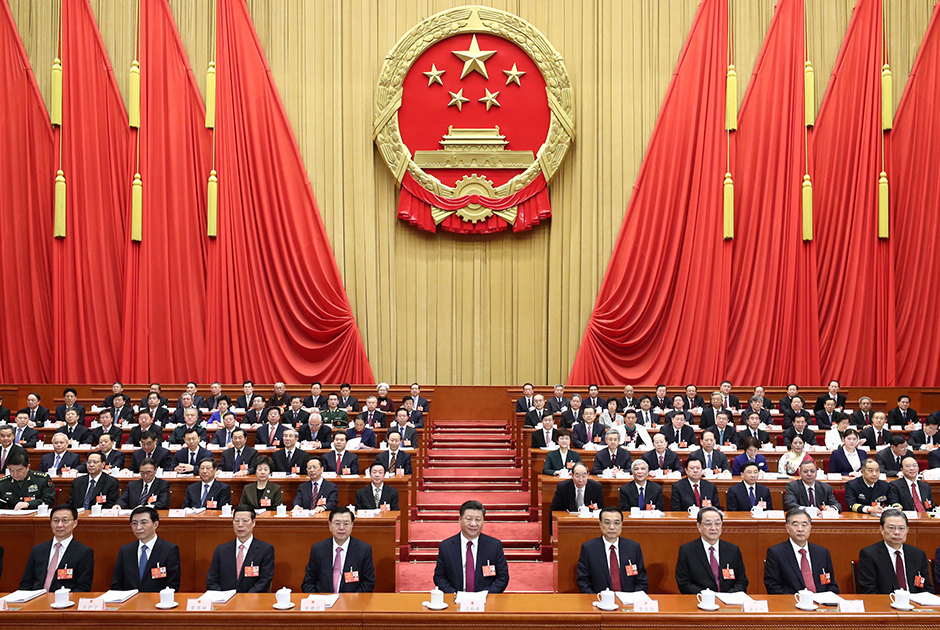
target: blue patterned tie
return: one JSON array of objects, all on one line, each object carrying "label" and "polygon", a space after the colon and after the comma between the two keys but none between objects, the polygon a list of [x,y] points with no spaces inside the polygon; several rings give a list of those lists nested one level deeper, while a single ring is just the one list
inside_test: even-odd
[{"label": "blue patterned tie", "polygon": [[640,509],[644,509],[645,505],[645,498],[644,487],[640,487],[639,490],[638,502]]},{"label": "blue patterned tie", "polygon": [[753,508],[757,505],[757,501],[755,496],[754,489],[755,488],[751,487],[749,489],[750,501]]},{"label": "blue patterned tie", "polygon": [[139,580],[142,581],[145,573],[146,567],[148,560],[147,546],[143,546],[141,552],[139,564]]}]

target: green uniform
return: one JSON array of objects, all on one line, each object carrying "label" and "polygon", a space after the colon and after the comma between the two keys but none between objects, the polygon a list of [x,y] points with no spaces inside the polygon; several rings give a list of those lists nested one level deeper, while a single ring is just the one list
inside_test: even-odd
[{"label": "green uniform", "polygon": [[48,474],[36,471],[30,470],[22,481],[16,481],[10,474],[0,478],[0,509],[12,509],[20,502],[26,502],[31,510],[42,504],[53,506],[55,498],[55,488]]},{"label": "green uniform", "polygon": [[332,425],[333,429],[340,428],[346,429],[349,425],[349,420],[347,412],[342,409],[331,410],[328,408],[320,412],[323,422]]}]

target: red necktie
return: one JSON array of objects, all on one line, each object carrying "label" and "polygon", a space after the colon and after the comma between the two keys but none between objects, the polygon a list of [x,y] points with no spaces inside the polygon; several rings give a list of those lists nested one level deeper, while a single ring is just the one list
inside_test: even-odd
[{"label": "red necktie", "polygon": [[622,587],[621,582],[620,569],[616,553],[613,544],[610,547],[610,557],[609,561],[611,578],[611,590],[615,591],[621,591]]},{"label": "red necktie", "polygon": [[467,547],[465,565],[465,592],[475,592],[475,569],[472,550],[472,541],[467,541]]},{"label": "red necktie", "polygon": [[877,433],[877,445],[882,445],[883,441],[882,432],[879,430]]},{"label": "red necktie", "polygon": [[917,491],[916,480],[911,486],[911,491],[914,504],[917,512],[924,512],[926,511]]},{"label": "red necktie", "polygon": [[805,588],[812,592],[817,592],[817,591],[812,573],[807,556],[807,552],[806,549],[800,549],[801,560],[800,565]]},{"label": "red necktie", "polygon": [[711,570],[716,583],[716,591],[721,592],[721,579],[718,561],[715,555],[715,550],[714,546],[709,547],[710,563]]},{"label": "red necktie", "polygon": [[907,590],[907,583],[901,553],[898,549],[895,551],[896,557],[896,574],[899,586],[899,588],[903,590]]},{"label": "red necktie", "polygon": [[693,484],[694,493],[697,506],[701,507],[701,499],[698,487],[698,484]]},{"label": "red necktie", "polygon": [[659,463],[659,468],[662,469],[664,468],[664,459],[663,455],[659,455],[658,459]]},{"label": "red necktie", "polygon": [[816,503],[814,489],[813,487],[810,487],[808,491],[810,505],[815,507]]}]

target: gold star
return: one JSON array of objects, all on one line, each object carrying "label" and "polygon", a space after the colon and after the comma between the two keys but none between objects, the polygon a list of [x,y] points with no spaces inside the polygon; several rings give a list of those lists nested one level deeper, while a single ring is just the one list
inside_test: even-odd
[{"label": "gold star", "polygon": [[520,78],[527,73],[525,72],[519,71],[515,62],[511,70],[502,70],[507,76],[506,86],[514,82],[521,87]]},{"label": "gold star", "polygon": [[470,101],[463,96],[463,89],[461,88],[457,93],[449,92],[452,99],[448,105],[448,107],[455,105],[458,107],[458,111],[462,111],[462,104]]},{"label": "gold star", "polygon": [[490,93],[488,89],[485,88],[485,96],[477,100],[486,104],[487,111],[489,111],[491,106],[501,107],[497,100],[496,100],[500,92]]},{"label": "gold star", "polygon": [[443,70],[438,70],[435,64],[432,64],[432,70],[422,73],[429,78],[428,87],[429,87],[436,82],[437,83],[443,85],[442,81],[440,77],[447,71]]},{"label": "gold star", "polygon": [[488,76],[484,62],[494,55],[497,51],[480,51],[475,34],[468,51],[452,51],[452,53],[465,62],[460,79],[475,70],[488,79]]}]

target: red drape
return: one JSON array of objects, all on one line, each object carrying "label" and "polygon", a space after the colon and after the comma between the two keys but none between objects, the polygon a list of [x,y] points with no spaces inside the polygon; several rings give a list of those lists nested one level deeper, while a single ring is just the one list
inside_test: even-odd
[{"label": "red drape", "polygon": [[728,321],[731,296],[730,283],[731,244],[722,241],[722,185],[728,158],[728,139],[724,127],[727,56],[727,1],[703,0],[681,55],[652,136],[624,221],[569,380],[570,384],[644,382],[681,382],[691,374],[703,382],[716,382],[725,376]]},{"label": "red drape", "polygon": [[67,205],[67,236],[53,244],[53,268],[54,378],[56,382],[110,382],[118,377],[121,346],[121,319],[124,306],[123,282],[126,241],[129,237],[130,186],[133,170],[130,152],[130,134],[127,117],[109,60],[87,0],[62,0],[63,125],[58,133],[62,155],[62,167],[68,182]]},{"label": "red drape", "polygon": [[940,381],[940,337],[935,332],[940,329],[940,314],[933,304],[940,282],[940,266],[937,262],[940,239],[940,179],[937,172],[937,158],[940,154],[940,119],[937,115],[937,106],[940,101],[940,3],[935,9],[896,115],[891,141],[892,238],[895,242],[895,298],[897,322],[897,383],[914,386],[936,386]]},{"label": "red drape", "polygon": [[735,382],[775,384],[819,382],[818,312],[810,296],[816,295],[816,262],[812,244],[803,242],[801,188],[806,158],[804,114],[804,0],[779,0],[742,106],[736,140],[735,203],[736,230],[731,269],[732,301],[727,351],[728,378]]},{"label": "red drape", "polygon": [[296,143],[245,3],[239,0],[218,0],[217,57],[217,169],[219,173],[219,236],[208,248],[208,339],[220,341],[207,354],[207,373],[227,383],[242,380],[305,382],[315,378],[328,382],[374,383],[364,348]]},{"label": "red drape", "polygon": [[121,378],[134,382],[164,382],[203,381],[215,378],[205,372],[206,334],[206,252],[208,245],[206,222],[206,194],[211,155],[210,132],[205,127],[205,109],[167,0],[142,0],[140,7],[141,116],[140,141],[140,171],[143,183],[142,242],[128,241]]},{"label": "red drape", "polygon": [[4,145],[0,155],[0,232],[3,244],[0,248],[0,302],[3,312],[0,325],[0,382],[42,383],[52,379],[52,316],[50,310],[52,253],[54,157],[52,129],[24,48],[6,0],[0,3],[0,108],[0,136]]},{"label": "red drape", "polygon": [[892,239],[879,240],[877,228],[877,181],[883,167],[881,117],[881,72],[883,48],[882,0],[858,0],[814,129],[810,136],[814,174],[815,249],[817,254],[820,367],[822,380],[837,379],[847,386],[870,385],[892,386],[895,382],[895,321]]}]

